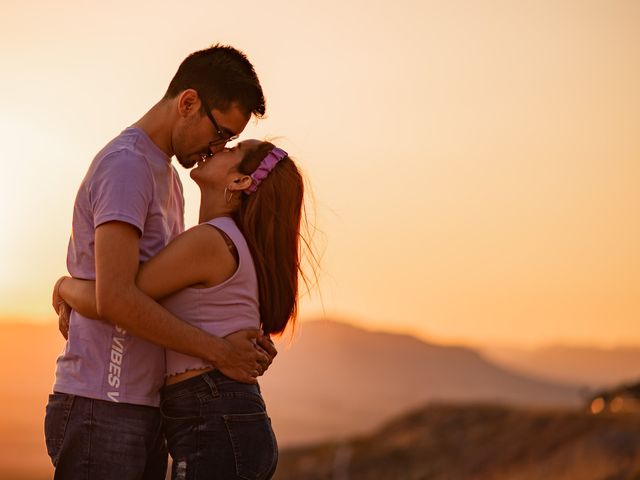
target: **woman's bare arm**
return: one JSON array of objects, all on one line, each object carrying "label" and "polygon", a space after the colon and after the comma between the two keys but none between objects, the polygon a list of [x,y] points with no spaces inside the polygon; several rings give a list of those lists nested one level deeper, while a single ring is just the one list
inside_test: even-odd
[{"label": "woman's bare arm", "polygon": [[[229,253],[225,242],[217,230],[207,225],[199,225],[180,235],[154,257],[140,266],[136,279],[136,284],[141,291],[153,299],[158,300],[187,287],[200,284],[208,286],[220,283],[232,275],[236,268],[235,259]],[[59,280],[57,291],[60,297],[73,309],[85,317],[99,319],[97,308],[95,281],[67,277]]]}]

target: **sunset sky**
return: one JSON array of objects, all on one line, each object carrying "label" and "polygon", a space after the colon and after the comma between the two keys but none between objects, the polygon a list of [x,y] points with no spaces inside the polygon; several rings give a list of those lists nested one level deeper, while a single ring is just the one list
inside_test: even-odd
[{"label": "sunset sky", "polygon": [[[254,63],[267,97],[267,118],[250,124],[241,138],[272,137],[302,164],[314,193],[316,244],[323,257],[319,288],[302,301],[302,318],[337,317],[371,328],[407,332],[435,341],[532,346],[558,342],[607,346],[640,344],[640,4],[634,0],[415,1],[233,2],[191,1],[69,1],[47,2],[4,0],[0,20],[0,144],[3,148],[0,199],[4,233],[0,238],[0,320],[52,321],[49,300],[52,283],[65,271],[65,257],[75,193],[94,154],[117,133],[141,117],[162,95],[184,56],[219,41],[241,48]],[[187,226],[195,224],[199,196],[186,171],[179,167],[186,191]]]}]

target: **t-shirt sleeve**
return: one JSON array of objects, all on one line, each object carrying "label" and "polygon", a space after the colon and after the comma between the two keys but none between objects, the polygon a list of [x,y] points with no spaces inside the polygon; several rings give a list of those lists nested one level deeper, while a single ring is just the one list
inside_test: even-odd
[{"label": "t-shirt sleeve", "polygon": [[94,172],[88,187],[91,206],[93,212],[95,228],[109,221],[120,221],[128,223],[136,227],[142,236],[148,212],[153,196],[153,178],[147,163],[144,158],[126,151],[118,151],[104,157]]}]

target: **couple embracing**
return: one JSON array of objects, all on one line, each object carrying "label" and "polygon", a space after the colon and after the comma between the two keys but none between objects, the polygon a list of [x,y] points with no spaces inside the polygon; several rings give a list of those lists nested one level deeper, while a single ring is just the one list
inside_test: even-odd
[{"label": "couple embracing", "polygon": [[[172,479],[264,479],[272,477],[277,463],[277,444],[257,380],[277,355],[269,334],[280,334],[295,317],[297,306],[300,226],[303,209],[303,178],[286,152],[268,142],[246,139],[226,148],[242,132],[252,115],[260,118],[265,112],[265,100],[257,75],[245,55],[232,47],[218,45],[189,55],[180,66],[163,98],[132,126],[124,130],[95,156],[79,189],[74,207],[73,227],[66,260],[70,276],[57,280],[52,297],[66,345],[57,362],[55,383],[46,408],[45,431],[47,449],[55,468],[55,479],[165,479],[168,450],[173,460]],[[182,184],[171,162],[173,156],[187,169],[202,193],[198,225],[184,232]]]}]

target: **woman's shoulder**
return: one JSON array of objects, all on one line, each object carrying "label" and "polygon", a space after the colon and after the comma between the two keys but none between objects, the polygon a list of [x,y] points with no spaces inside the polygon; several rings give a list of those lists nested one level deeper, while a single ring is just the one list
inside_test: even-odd
[{"label": "woman's shoulder", "polygon": [[226,243],[223,235],[218,228],[211,228],[217,226],[208,222],[205,222],[192,227],[187,230],[177,237],[175,241],[180,243],[183,248],[186,248],[194,252],[198,252],[198,256],[217,254],[226,250]]}]

